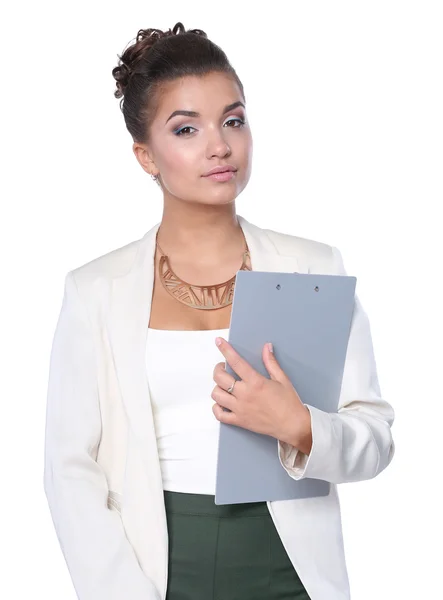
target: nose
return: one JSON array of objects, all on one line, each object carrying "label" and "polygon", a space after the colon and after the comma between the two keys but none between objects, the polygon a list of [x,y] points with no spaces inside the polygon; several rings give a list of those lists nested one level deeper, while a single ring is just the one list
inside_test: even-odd
[{"label": "nose", "polygon": [[230,155],[231,151],[230,147],[225,138],[222,132],[215,131],[210,137],[208,144],[208,158],[212,158],[214,156],[224,157]]}]

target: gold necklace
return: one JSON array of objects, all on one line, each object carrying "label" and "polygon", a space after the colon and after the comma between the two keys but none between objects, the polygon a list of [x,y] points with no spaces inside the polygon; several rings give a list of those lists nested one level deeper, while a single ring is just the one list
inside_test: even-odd
[{"label": "gold necklace", "polygon": [[[157,241],[158,232],[157,230],[156,241],[156,245],[162,255],[159,261],[159,277],[165,290],[175,299],[184,304],[193,308],[204,310],[212,310],[225,307],[232,303],[233,299],[236,275],[223,283],[204,286],[195,285],[185,281],[178,277],[171,268],[168,256],[162,250]],[[243,256],[242,264],[239,270],[251,270],[246,263],[247,259],[250,255],[248,246],[245,238],[246,249]]]}]

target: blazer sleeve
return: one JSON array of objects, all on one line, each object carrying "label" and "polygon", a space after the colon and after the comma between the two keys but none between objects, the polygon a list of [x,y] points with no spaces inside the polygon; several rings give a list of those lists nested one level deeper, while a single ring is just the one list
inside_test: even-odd
[{"label": "blazer sleeve", "polygon": [[55,331],[51,350],[46,414],[44,472],[44,488],[57,537],[79,600],[160,600],[159,593],[153,583],[143,572],[131,545],[126,537],[120,515],[107,507],[108,491],[106,476],[96,460],[101,434],[101,419],[98,394],[96,359],[92,329],[86,310],[80,299],[73,272],[69,271],[65,277],[63,301]]},{"label": "blazer sleeve", "polygon": [[[394,409],[381,395],[377,373],[369,320],[357,295],[355,295],[354,310],[351,325],[338,409],[338,413],[329,413],[305,403],[311,414],[312,446],[309,456],[303,453],[289,443],[278,440],[278,455],[282,466],[293,479],[298,480],[305,478],[322,479],[336,484],[360,481],[374,478],[389,465],[395,452],[395,444],[393,440],[391,428],[395,417]],[[332,246],[333,274],[347,275],[340,251]]]}]

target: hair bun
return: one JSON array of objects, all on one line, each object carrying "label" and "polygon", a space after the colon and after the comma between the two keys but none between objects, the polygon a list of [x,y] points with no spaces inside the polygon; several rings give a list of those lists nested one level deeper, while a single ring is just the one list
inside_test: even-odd
[{"label": "hair bun", "polygon": [[129,67],[125,64],[121,62],[119,65],[112,70],[112,74],[116,82],[117,89],[114,93],[115,97],[119,98],[123,96],[131,75],[131,71]]},{"label": "hair bun", "polygon": [[111,71],[117,83],[117,89],[114,93],[115,97],[119,98],[123,96],[126,88],[132,75],[137,72],[137,66],[142,60],[150,49],[160,40],[173,36],[184,34],[192,34],[207,38],[207,34],[203,30],[197,29],[186,30],[182,22],[177,22],[173,28],[165,31],[155,28],[140,29],[137,33],[134,43],[125,49],[122,55],[117,55],[119,59],[119,64]]},{"label": "hair bun", "polygon": [[[155,28],[140,29],[137,33],[134,44],[126,49],[121,56],[117,55],[119,59],[119,65],[112,70],[112,74],[117,84],[117,90],[113,93],[116,98],[122,97],[129,82],[131,75],[136,71],[136,66],[151,48],[160,40],[164,38],[181,34],[187,33],[183,23],[177,22],[173,28],[165,31]],[[192,30],[193,33],[200,33],[205,34],[199,30]]]}]

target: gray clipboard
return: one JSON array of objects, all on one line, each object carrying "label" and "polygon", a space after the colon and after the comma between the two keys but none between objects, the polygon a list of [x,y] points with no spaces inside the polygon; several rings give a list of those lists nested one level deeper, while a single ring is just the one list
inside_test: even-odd
[{"label": "gray clipboard", "polygon": [[[232,307],[228,341],[239,354],[264,376],[270,378],[262,360],[262,346],[269,341],[273,342],[275,356],[282,368],[291,380],[302,401],[326,412],[337,412],[354,306],[356,276],[339,275],[249,271],[239,270],[237,274]],[[329,495],[330,483],[323,480],[306,478],[297,481],[291,478],[280,463],[278,455],[278,442],[276,438],[220,422],[215,501],[216,505],[314,497]],[[239,377],[225,361],[226,370],[238,380]]]}]

